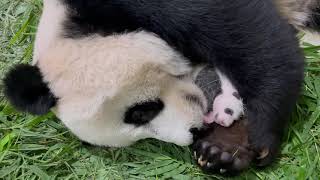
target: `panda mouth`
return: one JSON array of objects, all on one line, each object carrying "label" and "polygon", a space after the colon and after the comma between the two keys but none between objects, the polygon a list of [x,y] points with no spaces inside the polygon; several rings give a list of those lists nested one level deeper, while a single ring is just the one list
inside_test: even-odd
[{"label": "panda mouth", "polygon": [[195,84],[201,89],[203,93],[206,98],[208,106],[207,112],[213,111],[212,110],[212,106],[214,99],[216,96],[220,91],[221,87],[218,74],[216,72],[215,68],[214,68],[210,66],[204,66],[197,74],[195,78]]}]

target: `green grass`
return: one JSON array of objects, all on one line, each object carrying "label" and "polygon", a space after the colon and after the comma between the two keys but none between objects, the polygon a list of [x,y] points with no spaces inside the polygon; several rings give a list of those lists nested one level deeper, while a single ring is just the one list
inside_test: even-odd
[{"label": "green grass", "polygon": [[[6,103],[1,92],[0,94],[0,179],[102,179],[162,179],[169,177],[176,179],[223,179],[219,176],[209,176],[202,173],[193,162],[190,150],[186,147],[178,147],[174,145],[159,142],[155,140],[146,140],[128,148],[115,149],[88,147],[83,145],[51,114],[40,117],[36,117],[19,113]],[[252,169],[236,178],[241,179],[320,179],[320,69],[320,47],[304,44],[304,50],[307,58],[306,77],[303,94],[294,113],[285,137],[281,156],[273,166],[263,170]],[[4,74],[14,63],[28,63],[32,58],[32,50],[36,27],[41,10],[41,0],[0,0],[0,79]],[[0,82],[0,89],[3,89]]]}]

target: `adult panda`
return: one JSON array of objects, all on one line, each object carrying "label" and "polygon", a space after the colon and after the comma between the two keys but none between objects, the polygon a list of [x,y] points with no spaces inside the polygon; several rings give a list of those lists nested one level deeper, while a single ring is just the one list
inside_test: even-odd
[{"label": "adult panda", "polygon": [[[140,139],[155,138],[180,145],[188,145],[194,142],[194,130],[203,127],[203,117],[209,122],[217,120],[215,114],[209,116],[207,111],[214,111],[213,102],[214,97],[222,95],[239,104],[237,117],[233,117],[235,109],[222,108],[225,114],[232,116],[231,122],[241,116],[241,97],[245,106],[247,121],[237,123],[229,129],[218,127],[214,130],[197,132],[197,138],[194,146],[199,163],[205,170],[240,171],[248,167],[251,161],[258,159],[258,165],[267,165],[273,160],[279,148],[285,121],[296,101],[303,78],[303,58],[293,29],[287,21],[299,27],[317,28],[320,23],[316,11],[320,11],[318,1],[256,0],[231,1],[227,0],[55,0],[44,0],[44,8],[36,38],[33,65],[18,65],[9,72],[4,80],[6,94],[11,103],[21,110],[36,114],[46,114],[51,108],[67,127],[82,140],[95,145],[120,147],[129,145]],[[218,79],[221,83],[212,86]]]}]

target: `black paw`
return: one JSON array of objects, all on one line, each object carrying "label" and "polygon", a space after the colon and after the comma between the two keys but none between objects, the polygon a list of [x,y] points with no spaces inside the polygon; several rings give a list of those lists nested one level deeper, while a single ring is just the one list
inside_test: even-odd
[{"label": "black paw", "polygon": [[276,158],[279,152],[280,147],[281,143],[280,138],[281,140],[281,136],[275,135],[277,134],[265,133],[264,135],[259,137],[259,138],[254,139],[251,137],[257,137],[255,136],[249,136],[249,140],[251,148],[252,149],[256,152],[257,156],[255,158],[255,164],[259,167],[264,167],[271,164]]},{"label": "black paw", "polygon": [[244,122],[235,122],[235,124],[229,128],[225,128],[220,126],[216,126],[212,129],[207,132],[208,136],[199,139],[195,142],[193,146],[194,154],[196,160],[199,165],[205,172],[212,173],[220,173],[228,175],[236,174],[246,169],[250,166],[255,154],[249,147],[248,142],[248,135],[245,124]]},{"label": "black paw", "polygon": [[204,171],[212,173],[213,172],[226,173],[230,173],[232,174],[240,172],[248,168],[252,160],[252,152],[245,147],[239,146],[234,146],[226,148],[224,145],[216,144],[214,142],[202,141],[196,144],[194,149],[195,155],[196,160],[199,165]]}]

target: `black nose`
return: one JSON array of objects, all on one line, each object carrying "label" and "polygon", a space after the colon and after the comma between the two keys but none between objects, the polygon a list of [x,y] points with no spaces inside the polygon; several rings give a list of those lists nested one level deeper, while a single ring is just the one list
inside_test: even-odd
[{"label": "black nose", "polygon": [[193,136],[193,141],[195,142],[198,138],[199,140],[200,130],[197,128],[191,128],[189,131],[191,132]]},{"label": "black nose", "polygon": [[189,131],[192,133],[194,142],[199,139],[202,138],[206,137],[206,136],[211,133],[208,133],[214,130],[212,127],[206,126],[204,126],[200,128],[191,128]]},{"label": "black nose", "polygon": [[199,133],[200,130],[197,128],[191,128],[189,131],[194,135]]}]

